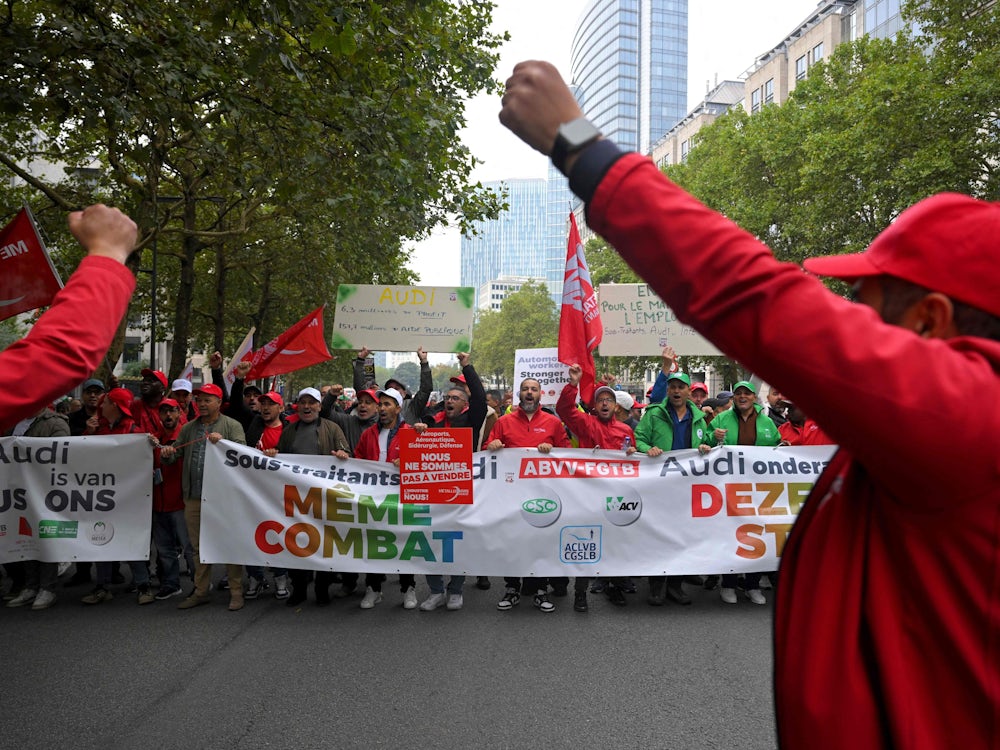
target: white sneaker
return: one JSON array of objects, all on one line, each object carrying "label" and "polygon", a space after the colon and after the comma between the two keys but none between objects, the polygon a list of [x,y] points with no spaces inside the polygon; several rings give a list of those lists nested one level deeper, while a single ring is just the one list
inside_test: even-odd
[{"label": "white sneaker", "polygon": [[766,600],[760,589],[750,589],[745,592],[748,599],[753,603],[757,605],[766,605]]},{"label": "white sneaker", "polygon": [[7,602],[6,606],[9,608],[21,607],[34,601],[39,592],[35,589],[31,589],[25,588],[13,599]]},{"label": "white sneaker", "polygon": [[462,609],[464,601],[462,594],[451,594],[448,598],[446,608],[453,611]]},{"label": "white sneaker", "polygon": [[720,597],[723,602],[729,604],[737,604],[737,599],[736,592],[734,588],[721,587],[720,590]]},{"label": "white sneaker", "polygon": [[287,599],[290,594],[288,586],[288,575],[278,575],[274,577],[275,589],[274,595],[276,599]]},{"label": "white sneaker", "polygon": [[369,586],[360,604],[360,608],[365,609],[370,609],[375,607],[375,605],[381,602],[383,598],[381,591],[375,591]]},{"label": "white sneaker", "polygon": [[420,604],[420,611],[432,611],[443,605],[445,602],[445,593],[432,593],[425,601]]},{"label": "white sneaker", "polygon": [[417,608],[418,604],[415,588],[411,586],[404,592],[403,601],[403,608],[409,610]]},{"label": "white sneaker", "polygon": [[53,605],[56,600],[55,594],[51,591],[45,590],[41,590],[35,598],[32,606],[32,610],[40,610],[45,609]]}]

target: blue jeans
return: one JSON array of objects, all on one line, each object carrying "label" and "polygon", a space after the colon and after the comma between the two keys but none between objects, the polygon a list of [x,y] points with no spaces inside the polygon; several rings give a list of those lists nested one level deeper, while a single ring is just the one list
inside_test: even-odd
[{"label": "blue jeans", "polygon": [[[450,595],[461,595],[465,579],[465,575],[451,575],[449,581],[446,592]],[[445,593],[445,588],[442,575],[425,575],[427,585],[432,593],[436,594]]]},{"label": "blue jeans", "polygon": [[[137,586],[149,585],[149,578],[148,561],[143,560],[141,561],[129,561],[128,564],[132,573],[133,583]],[[110,562],[97,562],[96,565],[97,572],[96,581],[99,586],[106,588],[110,585],[116,563]]]},{"label": "blue jeans", "polygon": [[160,577],[161,586],[168,586],[172,588],[180,588],[180,558],[183,553],[187,563],[188,570],[194,572],[193,549],[190,544],[183,510],[169,512],[153,512],[152,524],[153,538],[161,564]]}]

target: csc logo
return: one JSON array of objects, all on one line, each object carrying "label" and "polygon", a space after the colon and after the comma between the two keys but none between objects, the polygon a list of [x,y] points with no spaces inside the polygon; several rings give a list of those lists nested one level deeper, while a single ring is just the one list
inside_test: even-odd
[{"label": "csc logo", "polygon": [[556,495],[548,498],[535,498],[524,501],[521,505],[521,514],[523,519],[536,528],[543,528],[551,525],[557,521],[561,513],[561,501]]}]

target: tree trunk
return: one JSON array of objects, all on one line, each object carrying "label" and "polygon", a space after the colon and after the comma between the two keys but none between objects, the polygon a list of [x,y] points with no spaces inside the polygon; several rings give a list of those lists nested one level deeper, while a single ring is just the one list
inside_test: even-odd
[{"label": "tree trunk", "polygon": [[198,252],[202,249],[202,243],[189,233],[196,229],[195,203],[193,198],[187,196],[184,208],[184,227],[187,232],[183,241],[183,252],[180,264],[180,276],[175,305],[173,335],[173,342],[169,372],[171,377],[182,370],[186,362],[190,325],[191,308],[194,295],[195,279],[195,264]]}]

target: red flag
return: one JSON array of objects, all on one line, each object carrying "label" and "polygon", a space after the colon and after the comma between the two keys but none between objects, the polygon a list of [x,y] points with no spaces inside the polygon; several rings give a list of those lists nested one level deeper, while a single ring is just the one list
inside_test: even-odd
[{"label": "red flag", "polygon": [[253,353],[251,369],[247,376],[247,380],[260,379],[268,376],[289,373],[332,358],[324,339],[323,316],[323,305],[304,317],[283,333]]},{"label": "red flag", "polygon": [[25,206],[9,224],[0,231],[0,321],[26,311],[48,305],[63,285],[52,263],[41,239],[29,210]]},{"label": "red flag", "polygon": [[592,401],[596,378],[593,352],[601,341],[603,332],[596,292],[593,287],[574,215],[571,211],[558,342],[558,360],[566,365],[579,364],[583,370],[580,385],[581,399],[588,404]]}]

